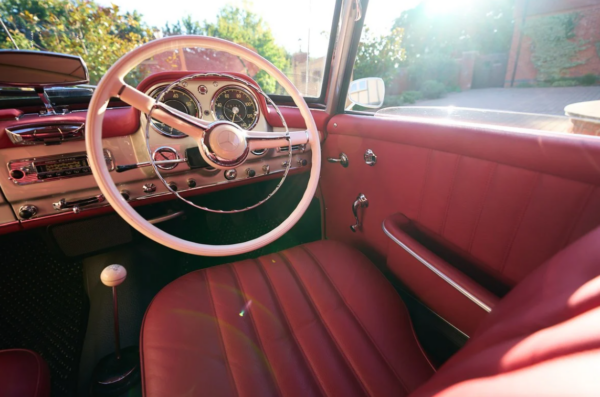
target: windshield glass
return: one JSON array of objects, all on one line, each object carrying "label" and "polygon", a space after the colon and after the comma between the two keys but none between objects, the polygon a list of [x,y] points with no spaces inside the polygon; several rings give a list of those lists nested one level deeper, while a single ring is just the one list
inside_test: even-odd
[{"label": "windshield glass", "polygon": [[[205,35],[227,39],[256,51],[285,73],[305,97],[317,97],[321,96],[336,0],[322,0],[315,4],[310,0],[286,4],[285,9],[270,0],[256,0],[252,2],[237,0],[209,2],[205,1],[121,0],[1,0],[0,14],[17,46],[21,49],[50,51],[81,56],[87,64],[90,75],[90,84],[95,85],[112,65],[122,56],[141,44],[160,37],[184,34]],[[237,72],[252,76],[268,94],[285,94],[272,77],[247,62],[227,54],[199,49],[182,49],[177,51],[160,54],[144,62],[127,76],[128,83],[135,85],[152,73],[177,70]],[[0,29],[0,48],[15,48],[5,32]]]}]

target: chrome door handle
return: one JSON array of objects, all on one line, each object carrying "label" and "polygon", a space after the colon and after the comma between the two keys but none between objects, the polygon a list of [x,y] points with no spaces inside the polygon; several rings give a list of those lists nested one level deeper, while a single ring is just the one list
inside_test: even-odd
[{"label": "chrome door handle", "polygon": [[362,224],[361,223],[359,219],[358,212],[358,208],[367,208],[369,204],[369,202],[367,198],[364,194],[360,193],[357,198],[354,202],[352,206],[353,215],[354,215],[356,223],[355,224],[350,226],[351,230],[355,233],[357,229],[360,229]]},{"label": "chrome door handle", "polygon": [[340,158],[327,158],[327,161],[331,163],[340,163],[344,168],[348,167],[349,163],[349,161],[348,156],[344,153],[340,153]]}]

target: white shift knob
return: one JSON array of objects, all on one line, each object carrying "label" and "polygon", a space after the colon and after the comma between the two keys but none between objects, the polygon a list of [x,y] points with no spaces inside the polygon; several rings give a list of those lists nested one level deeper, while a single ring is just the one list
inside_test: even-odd
[{"label": "white shift knob", "polygon": [[109,287],[117,286],[121,284],[126,279],[127,273],[126,269],[122,266],[117,264],[113,264],[106,267],[102,272],[100,276],[101,280],[103,284]]}]

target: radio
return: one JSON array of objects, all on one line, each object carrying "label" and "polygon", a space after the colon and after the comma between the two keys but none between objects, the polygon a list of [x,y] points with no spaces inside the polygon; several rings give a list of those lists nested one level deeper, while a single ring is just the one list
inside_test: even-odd
[{"label": "radio", "polygon": [[[9,178],[16,184],[21,185],[82,176],[91,175],[91,169],[89,166],[86,152],[72,153],[26,159],[13,160],[8,163]],[[110,150],[104,149],[104,154],[107,166],[111,172],[114,170],[114,162]]]}]

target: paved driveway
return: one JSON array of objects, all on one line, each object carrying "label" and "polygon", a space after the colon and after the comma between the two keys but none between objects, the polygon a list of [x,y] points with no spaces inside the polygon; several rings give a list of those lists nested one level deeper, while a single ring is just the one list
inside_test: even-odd
[{"label": "paved driveway", "polygon": [[596,100],[600,100],[600,85],[591,87],[560,87],[538,88],[499,88],[475,89],[457,93],[449,93],[446,97],[438,99],[418,101],[414,106],[451,106],[481,109],[486,109],[554,115],[564,115],[564,107],[572,103]]}]

